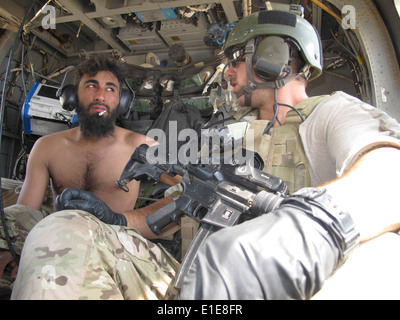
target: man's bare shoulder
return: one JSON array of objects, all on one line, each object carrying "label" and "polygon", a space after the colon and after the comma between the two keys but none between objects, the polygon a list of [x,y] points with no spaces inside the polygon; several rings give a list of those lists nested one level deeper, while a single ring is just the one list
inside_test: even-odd
[{"label": "man's bare shoulder", "polygon": [[120,127],[116,127],[116,133],[127,143],[132,143],[132,140],[138,146],[142,144],[148,144],[150,145],[156,142],[151,138],[145,135],[126,129]]},{"label": "man's bare shoulder", "polygon": [[75,134],[75,132],[77,128],[75,128],[50,134],[40,137],[35,143],[35,149],[42,148],[48,149],[52,148],[57,145],[61,146],[70,141],[74,138]]}]

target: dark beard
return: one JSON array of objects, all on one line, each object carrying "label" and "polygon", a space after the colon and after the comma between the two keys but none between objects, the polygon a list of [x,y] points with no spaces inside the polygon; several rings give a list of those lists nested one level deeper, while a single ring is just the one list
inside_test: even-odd
[{"label": "dark beard", "polygon": [[[91,109],[92,103],[86,109],[80,105],[76,107],[76,111],[78,116],[78,122],[83,136],[88,137],[95,136],[99,138],[104,137],[110,136],[113,134],[115,127],[115,122],[117,118],[118,114],[118,108],[114,109],[111,113],[109,106],[105,104],[103,104],[107,110],[108,116],[99,116],[98,113],[91,115],[89,115],[87,111]],[[98,104],[97,102],[92,104]]]}]

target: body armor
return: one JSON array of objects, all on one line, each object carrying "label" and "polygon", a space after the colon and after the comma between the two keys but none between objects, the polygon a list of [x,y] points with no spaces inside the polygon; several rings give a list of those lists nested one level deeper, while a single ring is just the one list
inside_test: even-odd
[{"label": "body armor", "polygon": [[[269,134],[262,134],[269,122],[268,120],[253,120],[250,124],[247,130],[247,135],[251,129],[254,136],[254,146],[244,145],[244,147],[249,149],[258,153],[264,161],[264,171],[283,179],[287,185],[290,193],[292,193],[302,188],[311,186],[310,175],[309,176],[308,162],[299,133],[299,127],[302,122],[299,116],[294,110],[290,110],[287,114],[286,122],[283,125],[271,128]],[[329,95],[323,95],[310,98],[304,100],[295,106],[305,119],[309,116],[317,105]],[[249,109],[245,110],[241,110],[235,116],[236,120]]]}]

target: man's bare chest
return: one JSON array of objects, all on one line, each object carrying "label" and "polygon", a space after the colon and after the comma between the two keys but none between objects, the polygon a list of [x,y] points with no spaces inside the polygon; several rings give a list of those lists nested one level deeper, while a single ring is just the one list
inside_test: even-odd
[{"label": "man's bare chest", "polygon": [[70,187],[93,192],[99,191],[104,192],[112,192],[116,191],[116,183],[130,155],[126,153],[113,151],[105,152],[95,152],[87,150],[79,153],[66,153],[63,157],[63,161],[53,161],[49,171],[55,193],[59,193],[66,188]]}]

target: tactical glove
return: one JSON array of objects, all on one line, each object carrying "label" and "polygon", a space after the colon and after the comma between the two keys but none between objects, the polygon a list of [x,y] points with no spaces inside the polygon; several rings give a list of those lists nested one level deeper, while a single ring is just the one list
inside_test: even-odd
[{"label": "tactical glove", "polygon": [[73,188],[66,188],[61,194],[56,197],[55,206],[57,211],[69,209],[74,209],[87,211],[95,216],[100,220],[105,223],[115,225],[120,225],[127,226],[127,222],[126,218],[123,214],[117,213],[111,210],[103,201],[98,198],[92,193],[88,191],[80,190]]}]

